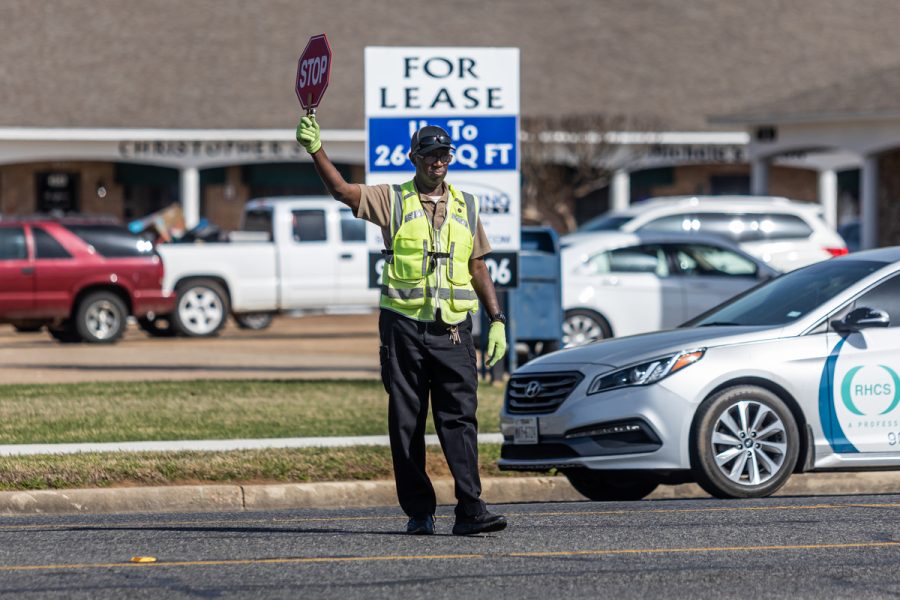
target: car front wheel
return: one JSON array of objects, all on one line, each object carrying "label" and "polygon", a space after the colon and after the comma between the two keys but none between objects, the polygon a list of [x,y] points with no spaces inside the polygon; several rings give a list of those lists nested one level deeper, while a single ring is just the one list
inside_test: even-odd
[{"label": "car front wheel", "polygon": [[575,490],[589,499],[595,501],[629,501],[640,500],[654,491],[660,483],[651,476],[638,473],[614,471],[602,471],[587,469],[572,469],[565,471],[565,475]]},{"label": "car front wheel", "polygon": [[228,314],[228,303],[226,294],[222,286],[211,280],[200,279],[177,287],[176,307],[173,317],[173,322],[179,333],[191,337],[206,337],[216,335],[224,325]]},{"label": "car front wheel", "polygon": [[723,390],[706,400],[698,410],[691,438],[691,463],[697,482],[711,495],[721,498],[752,498],[769,496],[785,484],[796,465],[799,453],[800,439],[796,423],[790,410],[776,394],[759,386],[743,385]]}]

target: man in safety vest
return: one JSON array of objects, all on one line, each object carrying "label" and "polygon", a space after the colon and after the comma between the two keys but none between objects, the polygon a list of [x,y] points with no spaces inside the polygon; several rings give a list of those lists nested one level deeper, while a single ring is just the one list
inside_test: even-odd
[{"label": "man in safety vest", "polygon": [[399,504],[408,516],[407,533],[434,534],[435,493],[426,472],[424,435],[430,395],[435,427],[454,480],[457,501],[454,534],[463,535],[498,531],[506,528],[506,517],[490,513],[481,497],[477,443],[477,378],[471,314],[477,311],[480,302],[491,317],[487,362],[490,367],[503,357],[507,348],[505,320],[483,258],[491,249],[481,225],[477,198],[443,182],[455,150],[445,129],[426,125],[412,136],[409,158],[416,168],[414,179],[401,185],[368,186],[346,182],[322,149],[318,124],[314,117],[303,117],[297,128],[297,140],[311,154],[316,169],[330,195],[350,207],[355,215],[381,227],[385,244],[379,319],[381,376],[389,397],[389,431]]}]

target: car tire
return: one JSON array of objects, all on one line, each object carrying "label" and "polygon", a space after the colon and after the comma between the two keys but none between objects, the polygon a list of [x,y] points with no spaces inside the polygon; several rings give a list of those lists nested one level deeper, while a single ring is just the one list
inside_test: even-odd
[{"label": "car tire", "polygon": [[602,471],[587,469],[573,469],[563,472],[574,489],[587,498],[594,501],[633,501],[642,499],[654,491],[659,486],[659,481],[648,475],[625,471]]},{"label": "car tire", "polygon": [[150,319],[146,317],[142,317],[137,319],[138,324],[141,329],[152,337],[173,337],[177,333],[174,328],[170,316],[166,315]]},{"label": "car tire", "polygon": [[176,307],[172,317],[174,326],[178,333],[188,337],[211,337],[217,335],[225,324],[229,312],[228,299],[223,287],[215,281],[207,279],[197,279],[178,286],[176,290]]},{"label": "car tire", "polygon": [[612,330],[607,320],[601,315],[595,311],[587,309],[570,309],[565,312],[562,328],[563,330],[562,343],[564,347],[579,346],[593,341],[612,337]]},{"label": "car tire", "polygon": [[794,470],[799,455],[800,437],[794,417],[787,405],[773,392],[754,385],[740,385],[720,391],[702,403],[696,414],[690,442],[692,470],[697,481],[704,490],[717,498],[756,498],[769,496],[784,485]]},{"label": "car tire", "polygon": [[52,338],[63,344],[79,343],[83,341],[82,337],[79,334],[74,327],[71,322],[67,321],[60,325],[48,326],[48,332]]},{"label": "car tire", "polygon": [[271,312],[258,312],[254,313],[244,313],[233,316],[239,328],[250,330],[265,330],[272,324],[274,316]]},{"label": "car tire", "polygon": [[116,342],[124,333],[127,326],[128,311],[126,305],[119,296],[112,292],[106,291],[98,291],[87,295],[81,300],[76,308],[75,314],[74,327],[78,334],[85,342],[103,344]]}]

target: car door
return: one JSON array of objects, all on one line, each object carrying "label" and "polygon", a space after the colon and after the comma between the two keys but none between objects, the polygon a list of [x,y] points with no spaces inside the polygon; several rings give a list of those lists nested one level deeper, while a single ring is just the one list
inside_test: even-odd
[{"label": "car door", "polygon": [[685,321],[713,307],[759,283],[758,266],[751,260],[725,247],[704,243],[666,244],[666,251],[671,255],[676,275],[681,281],[684,297]]},{"label": "car door", "polygon": [[34,240],[35,272],[35,315],[42,318],[59,318],[68,317],[72,307],[73,295],[79,286],[79,282],[94,268],[95,261],[76,261],[68,250],[43,227],[37,225],[31,227]]},{"label": "car door", "polygon": [[865,453],[896,453],[900,459],[900,274],[895,274],[862,294],[837,313],[832,320],[842,318],[852,310],[863,307],[885,311],[890,319],[889,327],[869,327],[856,332],[841,334],[829,326],[829,346],[832,350],[829,378],[831,397],[830,408],[832,424],[829,440],[835,451],[848,454]]},{"label": "car door", "polygon": [[33,299],[34,289],[34,264],[29,260],[25,226],[0,226],[0,319],[6,319],[29,318],[34,307]]},{"label": "car door", "polygon": [[338,242],[335,248],[337,255],[337,268],[338,302],[343,305],[373,305],[377,303],[378,292],[368,288],[368,249],[366,245],[366,222],[353,216],[352,212],[348,209],[340,209],[337,216],[338,220]]},{"label": "car door", "polygon": [[325,210],[317,208],[291,210],[291,238],[278,245],[283,287],[283,304],[285,308],[325,308],[337,304],[337,270],[333,245],[329,243],[328,227]]},{"label": "car door", "polygon": [[564,305],[566,309],[579,308],[589,308],[600,313],[609,321],[615,336],[622,336],[673,327],[684,320],[683,293],[676,278],[671,276],[667,256],[658,244],[643,244],[614,249],[596,253],[576,269],[574,273],[566,275]]}]

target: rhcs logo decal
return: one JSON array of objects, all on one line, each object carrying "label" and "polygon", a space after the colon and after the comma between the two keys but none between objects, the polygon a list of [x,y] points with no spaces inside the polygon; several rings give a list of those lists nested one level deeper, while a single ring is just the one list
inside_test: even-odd
[{"label": "rhcs logo decal", "polygon": [[895,410],[900,402],[900,376],[890,367],[883,365],[876,366],[855,366],[848,370],[841,380],[840,395],[844,406],[851,414],[861,417],[876,415],[886,415]]}]

